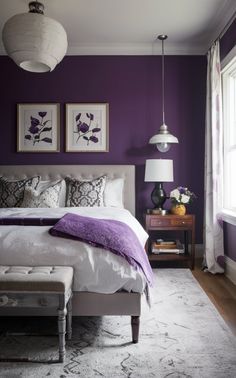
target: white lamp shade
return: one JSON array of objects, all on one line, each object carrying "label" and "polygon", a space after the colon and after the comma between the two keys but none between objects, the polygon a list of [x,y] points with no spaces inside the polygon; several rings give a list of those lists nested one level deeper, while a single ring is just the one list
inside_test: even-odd
[{"label": "white lamp shade", "polygon": [[178,139],[174,136],[168,133],[169,134],[157,134],[150,138],[149,143],[151,144],[168,143],[178,143]]},{"label": "white lamp shade", "polygon": [[41,14],[33,13],[25,13],[16,15],[9,19],[4,26],[3,31],[3,42],[7,53],[15,62],[19,66],[27,71],[36,72],[43,72],[52,71],[58,63],[62,60],[66,53],[68,44],[66,32],[61,24],[55,20]]},{"label": "white lamp shade", "polygon": [[152,144],[164,144],[168,143],[169,144],[174,143],[178,143],[178,139],[176,137],[169,133],[167,125],[164,122],[160,127],[160,128],[157,134],[150,138],[149,143]]},{"label": "white lamp shade", "polygon": [[167,159],[148,159],[147,161],[146,159],[145,172],[145,182],[173,182],[173,160]]}]

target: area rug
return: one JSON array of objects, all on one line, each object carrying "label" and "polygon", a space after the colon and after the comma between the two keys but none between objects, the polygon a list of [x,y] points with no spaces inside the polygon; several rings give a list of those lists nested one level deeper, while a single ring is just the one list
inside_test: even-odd
[{"label": "area rug", "polygon": [[[191,378],[236,378],[236,339],[215,308],[188,269],[163,269],[154,271],[155,277],[155,284],[152,290],[152,306],[150,310],[143,297],[141,322],[140,327],[140,340],[138,344],[131,344],[130,317],[101,317],[75,318],[73,322],[73,339],[67,343],[67,355],[65,364],[57,363],[57,336],[25,336],[6,333],[6,321],[0,321],[0,358],[30,358],[33,362],[0,362],[0,378],[11,377],[34,377],[67,378],[71,377],[90,378],[94,377],[119,378],[137,378],[141,377],[174,378],[184,377]],[[7,324],[7,328],[13,331],[19,330],[23,332],[36,327],[36,332],[40,327],[52,334],[56,319],[38,318],[35,325],[36,320],[28,321],[23,325],[23,319],[14,320],[11,325]]]}]

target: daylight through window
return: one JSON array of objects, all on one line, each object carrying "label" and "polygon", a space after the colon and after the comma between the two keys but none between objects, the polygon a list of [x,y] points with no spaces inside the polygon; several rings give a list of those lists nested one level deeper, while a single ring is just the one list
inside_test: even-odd
[{"label": "daylight through window", "polygon": [[224,209],[232,211],[236,213],[236,52],[233,57],[231,53],[231,59],[225,66],[222,71],[223,115],[223,126],[224,148],[224,181],[223,185],[224,191]]}]

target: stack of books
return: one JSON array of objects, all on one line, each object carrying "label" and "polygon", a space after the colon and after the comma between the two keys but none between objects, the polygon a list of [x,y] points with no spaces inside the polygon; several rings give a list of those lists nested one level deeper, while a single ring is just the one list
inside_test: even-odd
[{"label": "stack of books", "polygon": [[168,253],[180,254],[184,253],[184,247],[182,243],[181,244],[179,240],[169,240],[157,239],[156,241],[152,242],[151,250],[153,254]]}]

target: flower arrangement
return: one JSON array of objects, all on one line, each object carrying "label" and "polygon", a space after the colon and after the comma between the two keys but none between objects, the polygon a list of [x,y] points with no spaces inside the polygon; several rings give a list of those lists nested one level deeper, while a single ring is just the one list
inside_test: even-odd
[{"label": "flower arrangement", "polygon": [[191,203],[196,196],[193,192],[189,191],[189,189],[185,187],[179,186],[170,192],[170,198],[171,202],[175,205],[179,205],[181,204],[185,205]]}]

